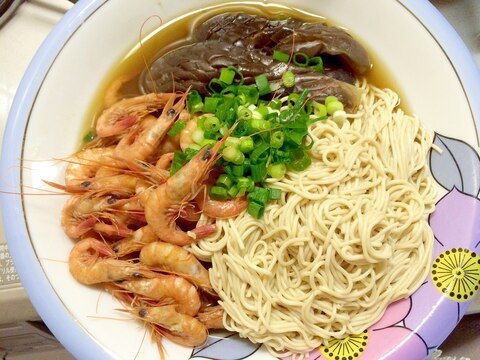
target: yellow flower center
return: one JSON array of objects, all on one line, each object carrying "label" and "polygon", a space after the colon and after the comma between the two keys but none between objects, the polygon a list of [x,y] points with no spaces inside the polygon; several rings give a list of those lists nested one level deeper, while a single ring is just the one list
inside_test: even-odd
[{"label": "yellow flower center", "polygon": [[368,333],[369,332],[365,331],[358,335],[352,335],[342,339],[330,339],[327,346],[321,346],[319,349],[320,353],[328,360],[354,360],[361,356],[367,345],[368,339]]},{"label": "yellow flower center", "polygon": [[453,248],[442,253],[437,257],[432,265],[431,272],[431,277],[435,286],[442,294],[455,301],[460,302],[464,302],[472,299],[479,289],[480,283],[480,257],[474,252],[468,249],[460,248]]}]

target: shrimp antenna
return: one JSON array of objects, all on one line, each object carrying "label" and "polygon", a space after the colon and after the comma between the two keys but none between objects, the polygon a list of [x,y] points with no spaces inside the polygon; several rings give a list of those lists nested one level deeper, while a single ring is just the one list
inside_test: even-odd
[{"label": "shrimp antenna", "polygon": [[145,67],[145,68],[152,83],[153,89],[154,89],[154,93],[157,93],[156,85],[147,60],[145,54],[143,47],[143,31],[146,24],[150,19],[157,18],[160,22],[160,27],[163,23],[163,22],[162,18],[158,15],[151,15],[143,22],[141,27],[139,31],[139,37],[140,51]]}]

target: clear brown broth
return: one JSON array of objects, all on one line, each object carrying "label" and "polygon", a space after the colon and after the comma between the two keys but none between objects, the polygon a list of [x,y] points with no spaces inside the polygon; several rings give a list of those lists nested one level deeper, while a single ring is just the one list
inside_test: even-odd
[{"label": "clear brown broth", "polygon": [[[140,94],[137,86],[138,76],[146,67],[145,59],[150,62],[174,48],[191,42],[191,36],[195,28],[209,18],[224,12],[243,12],[273,18],[295,17],[307,22],[320,21],[332,26],[336,26],[322,16],[287,7],[274,4],[254,3],[240,3],[236,4],[221,5],[194,11],[158,27],[154,32],[145,37],[142,36],[143,41],[133,45],[128,53],[105,77],[101,83],[86,116],[83,135],[92,131],[96,119],[104,109],[104,95],[110,83],[123,74],[138,74],[121,88],[121,95],[127,97],[135,96]],[[368,82],[380,88],[390,88],[399,93],[401,99],[406,99],[393,84],[392,77],[383,65],[369,48],[367,44],[347,30],[358,41],[367,49],[373,66],[367,77]],[[406,112],[408,107],[403,100],[401,107]],[[149,21],[162,21],[156,17],[152,17]],[[140,37],[141,29],[137,29]]]}]

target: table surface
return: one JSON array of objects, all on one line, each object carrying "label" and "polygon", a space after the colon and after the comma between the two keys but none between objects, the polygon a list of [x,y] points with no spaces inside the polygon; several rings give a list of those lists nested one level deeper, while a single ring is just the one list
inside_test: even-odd
[{"label": "table surface", "polygon": [[[3,132],[7,117],[15,92],[23,74],[35,52],[51,29],[72,4],[66,0],[31,0],[23,3],[6,23],[0,29],[0,46],[2,50],[0,58],[0,118],[0,136]],[[432,4],[436,6],[453,26],[467,45],[480,67],[480,0],[431,0]],[[480,298],[478,295],[475,305],[470,308],[470,315],[464,317],[456,329],[441,347],[443,354],[436,353],[430,359],[441,359],[445,356],[479,359],[480,347]],[[17,288],[11,287],[14,295],[24,300],[19,303],[26,317],[31,317],[34,312],[19,284]],[[0,221],[0,244],[4,244],[3,226]],[[0,290],[0,304],[2,299],[6,292]]]}]

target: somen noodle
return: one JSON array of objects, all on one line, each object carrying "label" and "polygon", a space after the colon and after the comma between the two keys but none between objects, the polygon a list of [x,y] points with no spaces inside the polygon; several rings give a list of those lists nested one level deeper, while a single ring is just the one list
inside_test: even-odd
[{"label": "somen noodle", "polygon": [[278,356],[305,353],[325,343],[330,337],[341,338],[362,332],[380,318],[389,304],[414,292],[426,277],[433,244],[433,235],[425,217],[434,210],[435,194],[427,164],[427,154],[432,146],[432,134],[421,127],[418,118],[406,114],[398,107],[399,99],[394,91],[378,89],[365,81],[359,86],[365,91],[358,111],[342,123],[329,120],[316,122],[310,128],[312,165],[304,172],[288,172],[282,180],[268,179],[269,185],[282,190],[282,199],[268,205],[262,219],[256,220],[246,212],[235,218],[216,221],[217,233],[191,247],[197,258],[212,262],[210,280],[225,310],[224,323],[226,328],[252,340],[265,344],[269,351]]}]

